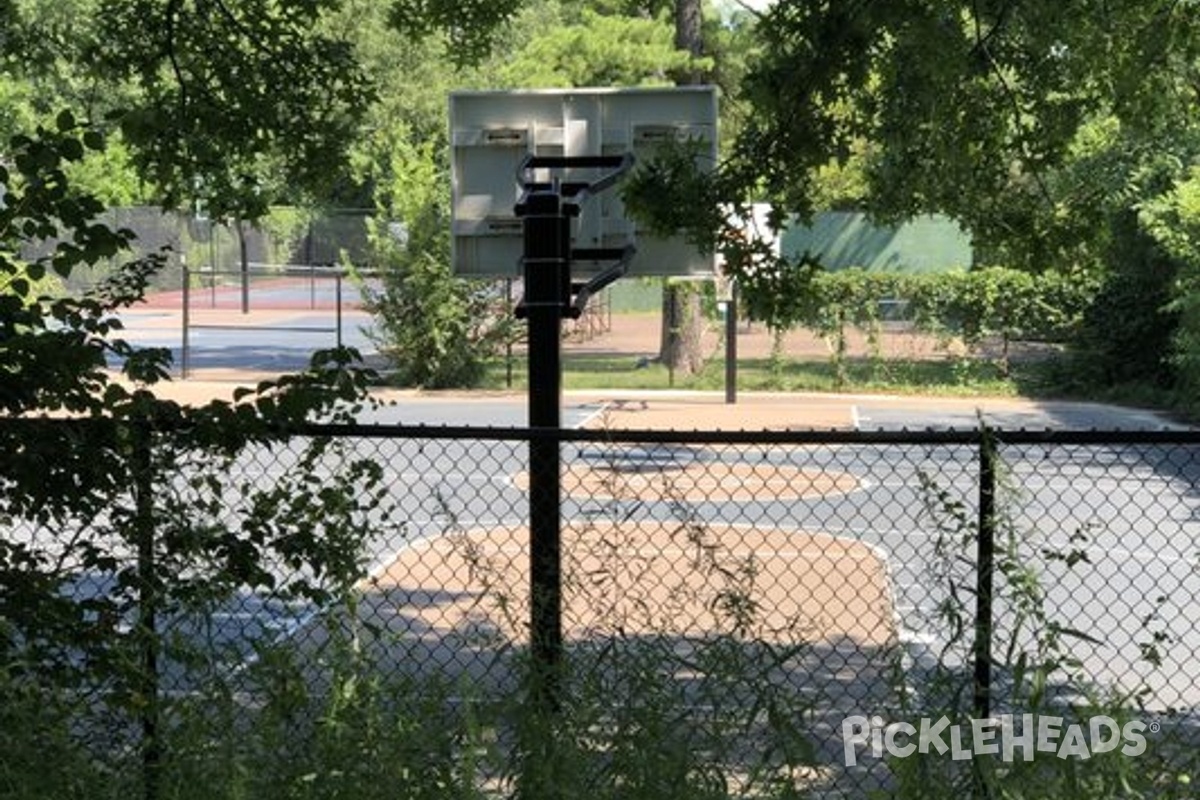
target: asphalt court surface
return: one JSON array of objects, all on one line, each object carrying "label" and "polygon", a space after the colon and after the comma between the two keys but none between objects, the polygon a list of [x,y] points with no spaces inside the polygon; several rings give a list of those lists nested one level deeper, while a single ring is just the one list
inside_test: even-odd
[{"label": "asphalt court surface", "polygon": [[[1017,524],[1031,532],[1024,553],[1048,577],[1047,604],[1056,613],[1100,643],[1080,642],[1076,649],[1088,673],[1129,686],[1143,680],[1154,689],[1150,704],[1196,710],[1200,687],[1191,684],[1200,636],[1191,620],[1200,619],[1198,477],[1200,453],[1111,445],[1083,449],[1005,448],[1002,455],[1020,490],[1013,509]],[[687,499],[696,520],[735,529],[750,519],[797,537],[827,536],[869,547],[885,563],[894,628],[917,664],[936,658],[953,638],[938,612],[936,530],[921,483],[928,476],[970,507],[977,484],[977,453],[970,447],[886,446],[753,449],[726,448],[707,457],[727,476],[737,476],[747,457],[770,463],[778,473],[848,476],[856,483],[851,491],[795,493],[782,499],[730,496]],[[741,394],[738,404],[726,404],[720,394],[606,392],[564,394],[563,426],[693,430],[974,430],[981,420],[1000,430],[1160,430],[1186,427],[1155,412],[1090,403],[1022,401],[1017,399]],[[356,446],[383,459],[404,517],[403,534],[371,542],[372,574],[385,575],[417,548],[427,548],[454,531],[522,531],[528,520],[528,497],[518,478],[528,469],[525,445],[491,440],[482,432],[478,438],[453,441],[363,442]],[[314,346],[332,344],[327,311],[264,310],[267,327],[199,328],[191,332],[191,365],[203,374],[227,380],[302,367]],[[473,395],[388,392],[384,407],[364,413],[362,423],[517,428],[527,423],[527,399],[522,395]],[[631,510],[653,519],[670,520],[677,511],[663,498],[574,497],[565,492],[563,519],[576,520]],[[254,607],[229,612],[230,632],[242,623],[287,634],[303,629],[312,611],[254,601]],[[147,308],[130,320],[129,340],[142,345],[173,347],[178,355],[178,317]],[[1137,656],[1147,633],[1138,623],[1151,617],[1173,637],[1162,667],[1152,668]],[[233,393],[230,382],[177,381],[163,390],[186,400]],[[565,469],[587,471],[596,467],[595,443],[563,446]],[[372,353],[364,318],[351,311],[343,318],[345,342]],[[1088,560],[1071,571],[1043,555],[1047,547],[1082,549]],[[226,311],[217,311],[213,325],[239,325]],[[615,456],[625,460],[647,458],[625,448]],[[1000,608],[1000,627],[1013,624],[1012,615]],[[270,483],[272,469],[264,469],[260,479]]]},{"label": "asphalt court surface", "polygon": [[[237,380],[239,373],[251,372],[271,374],[302,370],[308,365],[314,351],[336,347],[339,340],[338,319],[330,310],[257,308],[246,316],[233,309],[197,309],[190,314],[187,332],[187,362],[190,375],[214,375],[221,380]],[[147,308],[124,312],[121,317],[125,327],[120,336],[138,347],[169,349],[177,374],[184,362],[184,330],[179,310]],[[372,326],[371,317],[360,309],[346,308],[340,320],[340,341],[344,346],[356,348],[367,358],[376,354],[376,346],[370,336]]]},{"label": "asphalt court surface", "polygon": [[[1196,708],[1200,689],[1191,683],[1193,653],[1200,652],[1200,636],[1191,620],[1200,619],[1200,592],[1194,543],[1200,542],[1197,488],[1200,455],[1195,449],[1162,451],[1127,444],[1082,448],[1005,447],[1002,454],[1017,489],[1012,498],[1014,523],[1028,534],[1022,552],[1048,576],[1046,602],[1053,617],[1095,639],[1072,645],[1088,673],[1131,689],[1143,681],[1153,689],[1150,707]],[[753,518],[774,529],[792,530],[797,536],[828,535],[870,546],[886,560],[897,633],[918,663],[931,663],[953,638],[937,609],[943,599],[930,575],[938,569],[936,526],[920,484],[925,475],[971,508],[978,485],[978,454],[972,446],[773,447],[768,457],[775,470],[851,476],[857,485],[850,490],[774,499],[730,497],[690,498],[696,517],[717,525],[735,525]],[[892,430],[971,429],[981,417],[1000,429],[1158,429],[1183,427],[1151,412],[1092,404],[856,397],[747,398],[730,409],[714,397],[630,398],[567,395],[564,416],[572,422],[640,429],[660,420],[687,430],[710,427],[752,430],[768,416],[766,427],[794,429],[818,418],[816,426]],[[520,397],[468,403],[414,398],[382,413],[389,418],[472,424],[520,420],[525,405]],[[575,497],[567,485],[563,516],[570,519],[637,505],[640,512],[670,519],[670,502],[647,497],[619,500]],[[1139,657],[1148,634],[1139,621],[1154,616],[1173,637],[1162,667],[1153,668]],[[596,463],[595,443],[563,448],[567,474]],[[746,458],[761,462],[761,449],[723,449],[710,459],[729,474]],[[502,493],[517,503],[512,519],[482,518],[480,524],[519,524],[524,498],[505,480]],[[1087,561],[1070,570],[1044,554],[1051,550],[1085,552]],[[1014,615],[998,605],[1000,628],[1014,625]],[[468,515],[459,513],[455,520],[469,528]],[[655,405],[667,406],[656,418]]]},{"label": "asphalt court surface", "polygon": [[[1037,536],[1028,546],[1028,557],[1057,579],[1048,586],[1048,604],[1103,645],[1082,641],[1077,647],[1089,672],[1128,684],[1135,676],[1153,686],[1165,705],[1189,708],[1200,702],[1200,688],[1180,683],[1200,639],[1191,620],[1200,618],[1195,542],[1200,542],[1195,449],[1166,454],[1128,444],[1081,449],[1005,448],[1003,455],[1019,485],[1018,522]],[[696,516],[714,525],[741,525],[749,519],[800,535],[829,535],[870,546],[886,560],[897,632],[917,661],[933,659],[951,639],[936,610],[944,597],[931,589],[930,571],[936,568],[935,529],[920,482],[928,474],[970,507],[977,487],[977,454],[972,447],[885,446],[772,447],[767,457],[774,474],[850,476],[853,490],[765,499],[761,496],[688,498]],[[1000,429],[1157,430],[1184,426],[1152,412],[1087,403],[1031,402],[1009,399],[964,399],[810,395],[742,395],[737,404],[727,405],[720,394],[621,393],[565,393],[562,422],[568,427],[756,430],[841,429],[885,430],[972,429],[981,417]],[[403,536],[373,541],[370,564],[380,575],[409,548],[454,530],[511,530],[527,524],[528,499],[519,477],[528,469],[524,444],[490,440],[483,430],[477,439],[381,443],[373,439],[356,445],[385,461],[406,522]],[[490,428],[521,427],[528,417],[525,396],[383,392],[384,405],[364,415],[364,423]],[[638,513],[669,521],[676,512],[662,497],[616,499],[577,489],[564,491],[563,516],[568,520],[620,513],[636,504]],[[1137,656],[1146,634],[1137,621],[1153,615],[1175,639],[1162,668],[1151,669]],[[614,453],[592,442],[563,446],[564,469],[585,471]],[[713,469],[734,477],[747,457],[762,462],[762,449],[706,449]],[[1042,557],[1050,546],[1086,550],[1088,563],[1068,571]],[[186,381],[170,389],[217,394],[231,385]],[[254,625],[297,630],[307,617],[292,617]],[[679,476],[695,465],[667,464],[663,469]],[[1079,545],[1071,537],[1088,528],[1089,541]],[[647,458],[622,450],[617,459]]]},{"label": "asphalt court surface", "polygon": [[[1191,621],[1200,618],[1195,542],[1200,542],[1195,448],[1165,452],[1126,444],[1081,448],[1005,447],[1002,456],[1019,490],[1013,500],[1014,522],[1029,533],[1022,552],[1047,575],[1047,603],[1052,615],[1098,641],[1080,641],[1074,649],[1090,674],[1128,686],[1144,680],[1156,692],[1149,705],[1195,708],[1200,688],[1190,685],[1192,654],[1200,650],[1200,637]],[[674,487],[696,467],[735,477],[748,460],[770,467],[762,492],[713,484],[685,497],[692,518],[713,526],[753,525],[797,537],[826,536],[868,547],[885,562],[895,630],[918,664],[937,657],[953,637],[937,611],[944,596],[930,577],[938,568],[936,525],[921,487],[924,475],[971,508],[978,485],[978,453],[970,446],[896,445],[746,448],[713,447],[683,450],[584,443],[564,445],[564,520],[609,519],[629,514],[668,523],[678,518],[679,497],[653,488],[656,472],[671,475]],[[714,396],[604,396],[568,393],[564,398],[564,424],[654,429],[668,422],[683,429],[796,429],[815,419],[815,428],[869,426],[890,430],[970,428],[982,417],[1001,428],[1156,429],[1182,426],[1148,412],[1091,404],[825,396],[747,397],[731,408]],[[375,574],[391,574],[412,547],[426,547],[455,531],[496,531],[505,536],[527,524],[528,500],[520,477],[527,468],[524,444],[488,440],[484,431],[476,441],[395,443],[389,462],[403,465],[397,475],[409,500],[407,541],[383,543],[373,565]],[[519,426],[525,422],[525,398],[512,396],[468,397],[398,394],[369,420],[410,425]],[[587,484],[588,471],[603,461],[625,461],[627,481],[644,489],[616,497]],[[1152,668],[1138,657],[1147,633],[1138,622],[1153,615],[1174,638],[1161,668]],[[775,498],[765,489],[779,476],[825,476],[827,491],[791,491]],[[1049,548],[1084,550],[1088,561],[1071,570],[1043,554]],[[1014,622],[1001,603],[997,620],[1002,629]],[[837,559],[826,559],[822,567],[837,570]],[[1082,544],[1073,538],[1082,530],[1088,537]],[[704,485],[699,473],[687,486]]]}]

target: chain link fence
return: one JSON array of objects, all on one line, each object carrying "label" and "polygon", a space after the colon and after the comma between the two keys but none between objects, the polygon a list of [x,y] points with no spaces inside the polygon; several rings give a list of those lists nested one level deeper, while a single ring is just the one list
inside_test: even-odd
[{"label": "chain link fence", "polygon": [[[136,236],[127,255],[131,260],[168,248],[172,256],[162,270],[153,276],[150,288],[170,291],[179,288],[183,268],[187,266],[219,275],[241,270],[244,264],[330,267],[345,264],[364,265],[369,263],[368,221],[374,212],[369,209],[328,209],[317,212],[288,207],[276,207],[263,219],[253,224],[164,211],[156,207],[132,206],[107,209],[96,221],[113,229],[130,229]],[[77,290],[86,288],[107,274],[107,266],[102,264],[89,270],[79,271],[66,280],[68,289]],[[21,256],[31,260],[47,255],[54,250],[54,240],[25,244]]]},{"label": "chain link fence", "polygon": [[[1200,435],[1189,432],[832,432],[692,433],[326,426],[234,444],[215,433],[53,421],[5,421],[0,429],[9,458],[0,490],[1,787],[12,796],[66,796],[86,785],[93,796],[191,797],[581,797],[1045,797],[1188,796],[1196,769],[1200,587]],[[530,452],[537,441],[556,443],[562,456],[559,559],[531,571]],[[536,651],[537,609],[550,614],[562,646]]]}]

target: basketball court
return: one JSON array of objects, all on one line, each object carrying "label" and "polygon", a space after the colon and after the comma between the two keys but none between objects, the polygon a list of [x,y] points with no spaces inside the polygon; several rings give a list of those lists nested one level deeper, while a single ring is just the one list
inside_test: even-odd
[{"label": "basketball court", "polygon": [[[564,637],[577,642],[612,636],[640,637],[666,635],[704,639],[723,634],[776,643],[852,642],[864,651],[891,646],[896,635],[885,561],[870,546],[825,535],[725,525],[693,525],[643,520],[628,523],[576,520],[564,526]],[[460,532],[418,542],[370,580],[370,590],[387,595],[390,614],[405,620],[409,631],[514,644],[528,643],[529,595],[529,531],[520,526]],[[429,604],[430,591],[442,593],[446,602]]]},{"label": "basketball court", "polygon": [[[531,523],[489,529],[466,525],[415,545],[377,572],[372,587],[394,597],[396,613],[423,629],[469,625],[494,631],[508,642],[527,642],[530,620],[529,544],[541,535],[561,536],[564,636],[569,640],[608,635],[645,636],[661,633],[702,638],[735,631],[743,637],[793,641],[861,641],[867,650],[893,641],[896,633],[885,562],[869,547],[822,533],[720,523],[690,514],[691,504],[771,502],[819,498],[855,490],[854,477],[777,464],[725,463],[698,448],[617,447],[583,443],[570,447],[554,444],[552,467],[531,443],[529,466],[509,476],[514,490],[530,498]],[[675,146],[690,147],[697,169],[710,170],[717,158],[716,94],[710,86],[667,89],[452,93],[450,100],[454,269],[459,275],[498,278],[522,275],[529,320],[529,425],[558,427],[560,409],[549,409],[537,398],[560,396],[561,320],[579,312],[593,290],[626,275],[714,279],[716,262],[681,236],[649,236],[626,212],[613,182]],[[690,418],[709,430],[740,414],[722,407],[706,407],[702,418],[667,403],[598,398],[580,424],[594,428],[679,426]],[[539,485],[548,478],[537,469],[551,470],[560,521],[537,518]],[[414,586],[422,599],[437,585],[453,600],[432,609],[413,609],[403,598]],[[643,509],[672,506],[676,515],[627,516],[621,508],[631,504]]]},{"label": "basketball court", "polygon": [[[915,455],[892,448],[797,448],[717,454],[701,449],[619,446],[589,442],[563,447],[561,510],[564,561],[564,635],[572,642],[613,632],[646,635],[675,625],[687,636],[717,635],[753,618],[758,628],[735,627],[741,635],[783,638],[870,653],[883,660],[894,642],[941,644],[931,626],[937,600],[928,587],[929,533],[918,488],[924,464],[962,475],[963,488],[974,478],[960,469],[973,455],[951,451]],[[371,543],[371,576],[362,586],[371,614],[382,613],[397,644],[422,641],[439,653],[456,641],[528,641],[531,460],[523,445],[508,449],[482,435],[418,467],[411,454],[430,443],[396,443],[395,491],[411,498],[404,539]],[[523,222],[513,211],[521,199],[520,175],[542,190],[564,185],[537,164],[631,152],[646,160],[668,141],[694,141],[716,149],[715,105],[704,93],[617,92],[463,93],[452,100],[454,265],[460,275],[512,278],[522,265]],[[561,426],[645,430],[974,429],[982,419],[999,428],[1135,429],[1179,427],[1154,413],[1085,403],[1036,403],[1010,399],[959,399],[810,395],[744,395],[732,406],[715,394],[596,392],[564,395]],[[633,245],[641,256],[623,265],[626,275],[712,277],[715,265],[688,252],[682,241],[648,242],[611,196],[583,197],[568,230],[591,253]],[[361,421],[409,425],[522,426],[533,424],[530,400],[510,395],[441,395],[391,391],[388,404],[365,415]],[[1158,555],[1155,570],[1124,578],[1129,596],[1152,597],[1157,590],[1143,584],[1176,568]],[[1029,491],[1052,508],[1063,503],[1033,469],[1027,478]],[[1129,505],[1151,507],[1159,484],[1131,483]],[[580,283],[607,269],[593,260],[581,259]],[[757,612],[748,618],[718,612],[724,600]],[[1091,487],[1080,503],[1103,507],[1105,490]],[[164,386],[164,392],[205,393],[203,383]],[[1103,560],[1113,548],[1097,542],[1093,558]],[[590,175],[569,174],[564,182],[585,185]],[[1180,476],[1163,472],[1162,486],[1174,485]],[[288,625],[290,636],[305,630],[304,625]],[[1157,519],[1133,522],[1139,530]]]}]

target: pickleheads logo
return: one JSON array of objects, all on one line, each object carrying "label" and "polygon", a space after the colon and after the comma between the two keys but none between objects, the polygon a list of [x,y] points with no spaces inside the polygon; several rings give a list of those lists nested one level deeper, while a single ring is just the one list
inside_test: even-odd
[{"label": "pickleheads logo", "polygon": [[1138,756],[1146,751],[1146,724],[1137,720],[1119,723],[1111,717],[1100,715],[1084,720],[1069,722],[1061,716],[1024,714],[1019,716],[1004,715],[952,724],[948,717],[920,719],[917,725],[904,721],[885,724],[881,717],[856,715],[845,718],[842,723],[842,736],[846,766],[857,766],[860,748],[879,759],[886,754],[899,758],[928,753],[947,754],[954,760],[967,760],[977,755],[994,755],[1010,762],[1019,757],[1026,761],[1033,761],[1035,753],[1051,754],[1061,759],[1074,758],[1081,760],[1120,748],[1120,752],[1128,756]]}]

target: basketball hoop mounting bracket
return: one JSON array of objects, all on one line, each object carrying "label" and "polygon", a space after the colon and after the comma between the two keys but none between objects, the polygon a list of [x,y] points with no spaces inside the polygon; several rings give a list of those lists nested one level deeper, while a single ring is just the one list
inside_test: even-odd
[{"label": "basketball hoop mounting bracket", "polygon": [[[616,248],[574,248],[571,243],[570,219],[577,216],[587,199],[612,187],[633,168],[635,160],[632,152],[617,156],[526,156],[517,169],[517,179],[523,188],[513,212],[522,220],[524,246],[521,260],[527,292],[515,311],[518,318],[531,318],[529,311],[534,305],[559,308],[559,317],[580,318],[589,298],[625,274],[637,248],[631,244]],[[585,283],[577,284],[571,278],[571,265],[576,259],[611,263]],[[562,181],[560,171],[605,170],[592,181]],[[551,181],[537,181],[535,175],[536,170],[552,170]]]}]

